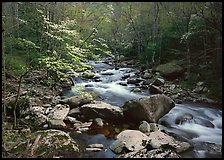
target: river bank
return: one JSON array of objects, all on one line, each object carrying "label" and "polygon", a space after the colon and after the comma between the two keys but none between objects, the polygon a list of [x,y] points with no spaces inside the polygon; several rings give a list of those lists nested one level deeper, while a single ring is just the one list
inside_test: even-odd
[{"label": "river bank", "polygon": [[[38,77],[36,81],[33,80],[27,83],[22,85],[21,92],[21,98],[25,97],[30,100],[29,104],[36,109],[30,110],[25,115],[30,115],[30,112],[38,117],[24,117],[24,119],[28,120],[30,119],[32,123],[37,122],[36,127],[29,127],[34,125],[27,124],[24,131],[24,126],[19,128],[16,132],[21,133],[25,137],[30,135],[40,129],[46,131],[52,128],[61,130],[62,131],[70,133],[75,130],[78,138],[87,132],[104,135],[108,138],[109,137],[114,138],[119,133],[126,128],[132,129],[136,129],[136,125],[123,126],[119,127],[107,121],[93,118],[88,119],[78,110],[70,104],[69,107],[65,104],[61,103],[66,94],[62,95],[62,87],[57,86],[53,87],[47,87],[39,84]],[[96,91],[105,95],[105,97],[102,95],[86,95],[84,94],[80,97],[76,97],[76,102],[73,101],[76,105],[81,106],[87,103],[93,103],[94,100],[100,100],[113,105],[121,105],[126,101],[128,101],[134,98],[141,98],[149,94],[148,86],[143,84],[145,81],[138,79],[142,73],[136,70],[124,68],[118,69],[113,68],[113,66],[100,66],[104,64],[108,64],[108,60],[103,63],[90,62],[96,64],[94,70],[102,74],[100,75],[89,76],[89,74],[80,73],[84,78],[80,81],[88,92]],[[22,156],[21,152],[15,151],[14,149],[21,145],[21,142],[26,142],[26,147],[24,149],[23,156],[27,156],[31,153],[32,145],[38,136],[33,134],[33,138],[28,144],[23,136],[18,136],[22,139],[14,141],[15,137],[15,130],[12,130],[9,123],[6,120],[4,126],[7,132],[3,132],[3,142],[5,146],[4,157],[15,157]],[[77,147],[77,143],[72,141],[73,145],[69,151],[59,151],[49,154],[56,157],[58,156],[67,157],[72,155],[76,157],[82,157],[84,154],[87,157],[95,157],[100,156],[93,152],[86,154],[86,148],[87,144],[81,149],[81,147]],[[63,110],[64,112],[59,119],[61,121],[48,121],[49,115],[53,116],[57,116],[58,110],[54,109],[56,105],[59,110]],[[112,157],[115,156],[108,148],[113,141],[104,145],[102,152],[101,146],[96,150],[101,151],[100,153],[105,152]],[[173,85],[166,82],[164,84],[159,86],[166,94],[166,89],[162,89],[167,85],[169,89]],[[69,91],[71,96],[77,95],[77,92],[71,92],[75,89]],[[125,81],[123,78],[118,84],[114,82],[125,76]],[[41,156],[45,156],[48,154],[38,153],[36,156],[44,155]],[[53,142],[57,147],[61,146],[53,140]],[[75,83],[78,84],[76,80],[79,80],[74,78]],[[13,87],[13,81],[9,85]],[[175,94],[180,93],[177,89]],[[161,80],[161,77],[156,77],[157,79]],[[150,81],[155,83],[155,79]],[[176,84],[174,88],[179,88]],[[44,75],[41,71],[39,74]],[[111,125],[115,127],[107,127]],[[94,141],[90,143],[97,143]],[[91,73],[90,71],[85,73]],[[49,111],[53,109],[53,112]],[[88,149],[93,151],[94,149]],[[10,122],[10,114],[9,119]]]}]

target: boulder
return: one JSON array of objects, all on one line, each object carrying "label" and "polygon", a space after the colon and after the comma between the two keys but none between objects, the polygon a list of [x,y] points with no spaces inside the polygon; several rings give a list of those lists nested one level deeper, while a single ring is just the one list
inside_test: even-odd
[{"label": "boulder", "polygon": [[158,66],[157,65],[156,71],[159,71],[161,75],[167,78],[171,79],[175,79],[179,77],[184,74],[184,68],[183,68],[175,62],[169,62],[171,63],[162,64]]},{"label": "boulder", "polygon": [[[28,145],[28,143],[31,144],[33,144],[36,138],[39,137],[38,145],[37,145],[33,156],[31,157],[46,158],[53,158],[55,155],[65,157],[69,155],[70,157],[72,154],[72,157],[78,157],[79,151],[79,149],[77,143],[73,140],[72,140],[68,134],[62,131],[53,129],[48,129],[50,130],[43,130],[35,132],[32,133],[30,137],[26,142],[20,143],[20,144],[13,148],[13,153],[17,154],[25,151]],[[56,152],[59,150],[61,150],[61,152]],[[26,158],[30,156],[28,155],[27,155]]]},{"label": "boulder", "polygon": [[76,108],[74,108],[69,111],[68,115],[72,117],[77,117],[81,115],[80,108],[78,107]]},{"label": "boulder", "polygon": [[142,81],[142,79],[135,78],[134,80],[134,78],[130,79],[131,78],[127,79],[127,83],[130,84],[136,84]]},{"label": "boulder", "polygon": [[64,120],[56,119],[52,119],[48,121],[49,127],[49,128],[54,129],[65,129],[66,128],[66,124],[62,121]]},{"label": "boulder", "polygon": [[69,105],[71,109],[81,106],[85,104],[91,103],[93,101],[94,97],[90,92],[90,94],[88,93],[84,94],[82,94],[78,96],[74,96],[60,100],[60,103],[63,104],[67,104]]},{"label": "boulder", "polygon": [[132,121],[139,122],[144,120],[148,122],[152,122],[156,123],[159,119],[171,110],[175,105],[174,101],[170,98],[163,94],[158,94],[154,95],[141,98],[137,100],[132,100],[128,101],[122,106],[123,110],[124,116],[127,120]]},{"label": "boulder", "polygon": [[148,151],[147,149],[143,149],[135,152],[131,152],[124,154],[119,155],[118,158],[180,158],[180,155],[179,155],[173,151],[171,150],[159,149],[155,149]]},{"label": "boulder", "polygon": [[116,136],[117,140],[113,142],[110,146],[110,148],[113,152],[118,153],[122,153],[124,151],[137,151],[142,149],[146,147],[145,146],[146,143],[149,139],[149,137],[143,133],[137,130],[126,130],[121,132]]},{"label": "boulder", "polygon": [[101,118],[107,120],[105,119],[114,120],[119,120],[123,117],[123,113],[120,107],[111,105],[104,102],[98,101],[97,101],[93,104],[88,104],[84,105],[81,107],[80,108],[81,113],[87,118],[89,119],[94,118]]},{"label": "boulder", "polygon": [[152,85],[159,86],[161,86],[165,84],[165,80],[161,78],[156,78],[152,83]]},{"label": "boulder", "polygon": [[139,127],[139,130],[147,135],[151,134],[149,133],[152,132],[160,130],[157,125],[156,123],[149,123],[145,121],[142,121]]},{"label": "boulder", "polygon": [[192,148],[191,144],[190,144],[186,142],[181,142],[177,140],[176,140],[172,137],[160,131],[154,131],[156,132],[152,132],[149,136],[150,140],[150,145],[154,148],[162,148],[171,149],[178,153],[184,152],[185,151],[191,148]]},{"label": "boulder", "polygon": [[160,88],[154,85],[150,85],[149,88],[150,93],[153,94],[162,94],[163,92]]},{"label": "boulder", "polygon": [[65,118],[68,114],[70,109],[69,105],[65,105],[60,104],[56,105],[53,109],[49,111],[48,115],[47,115],[49,119],[57,119],[64,120]]}]

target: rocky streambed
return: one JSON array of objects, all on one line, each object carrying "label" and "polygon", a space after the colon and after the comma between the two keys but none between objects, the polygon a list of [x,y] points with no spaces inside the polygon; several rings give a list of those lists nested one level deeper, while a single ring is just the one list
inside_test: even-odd
[{"label": "rocky streambed", "polygon": [[[21,97],[24,101],[26,108],[21,108],[20,115],[20,119],[27,127],[22,126],[17,130],[12,130],[8,122],[3,123],[6,129],[3,132],[4,157],[86,157],[90,158],[135,157],[148,157],[153,158],[170,157],[220,157],[222,153],[220,142],[222,138],[222,110],[201,104],[191,103],[192,104],[181,103],[185,101],[200,102],[213,102],[213,101],[194,92],[182,89],[179,85],[167,81],[157,73],[153,73],[149,70],[142,71],[129,67],[114,68],[112,64],[112,60],[107,59],[100,61],[91,61],[88,63],[94,67],[92,71],[87,71],[80,73],[80,78],[73,78],[75,85],[59,94],[59,92],[52,92],[46,88],[41,91],[31,89]],[[18,132],[17,138],[13,137],[14,133],[11,132]],[[200,82],[197,87],[203,86]]]}]

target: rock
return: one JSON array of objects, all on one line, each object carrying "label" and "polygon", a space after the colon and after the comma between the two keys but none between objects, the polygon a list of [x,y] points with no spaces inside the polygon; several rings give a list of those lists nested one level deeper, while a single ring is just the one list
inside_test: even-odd
[{"label": "rock", "polygon": [[93,120],[93,124],[94,124],[100,127],[103,127],[104,124],[102,119],[101,118],[97,118]]},{"label": "rock", "polygon": [[175,86],[177,85],[173,84],[169,86],[171,87],[168,89],[173,90],[177,87]]},{"label": "rock", "polygon": [[137,151],[142,149],[145,148],[145,141],[146,143],[149,139],[149,137],[143,133],[137,130],[125,130],[118,134],[116,138],[118,139],[110,145],[110,148],[113,152],[118,153],[122,153],[120,152],[125,151],[125,149],[129,151]]},{"label": "rock", "polygon": [[144,121],[142,121],[139,127],[139,130],[144,133],[149,133],[150,131],[150,126],[148,122]]},{"label": "rock", "polygon": [[96,74],[92,72],[88,70],[82,73],[82,77],[88,79],[92,79],[95,75]]},{"label": "rock", "polygon": [[94,98],[93,95],[86,93],[88,94],[84,94],[77,96],[75,96],[60,100],[60,103],[63,104],[67,104],[69,105],[71,109],[81,106],[85,104],[91,103],[92,102]]},{"label": "rock", "polygon": [[159,149],[154,149],[149,151],[148,151],[146,155],[146,158],[181,158],[180,155],[179,155],[171,150]]},{"label": "rock", "polygon": [[50,112],[49,110],[48,118],[51,119],[57,119],[64,120],[67,115],[68,115],[69,111],[70,110],[69,105],[65,105],[60,104],[56,105]]},{"label": "rock", "polygon": [[193,115],[189,113],[183,113],[183,114],[177,117],[175,121],[176,124],[182,124],[186,122],[187,121],[189,121],[193,119]]},{"label": "rock", "polygon": [[171,110],[175,105],[174,101],[170,98],[162,94],[156,94],[158,95],[154,95],[141,98],[137,100],[131,100],[127,102],[122,106],[124,115],[125,118],[130,121],[139,122],[144,120],[148,122],[152,122],[156,123],[160,118]]},{"label": "rock", "polygon": [[149,85],[155,80],[153,79],[148,79],[143,81],[143,85]]},{"label": "rock", "polygon": [[119,84],[123,86],[127,86],[127,83],[125,82],[119,82]]},{"label": "rock", "polygon": [[152,85],[159,86],[161,86],[165,84],[165,80],[161,78],[156,78],[152,83]]},{"label": "rock", "polygon": [[149,88],[150,93],[155,94],[162,94],[163,93],[161,89],[158,87],[154,85],[150,85]]},{"label": "rock", "polygon": [[193,90],[192,92],[194,93],[198,93],[199,94],[203,92],[204,87],[202,86],[198,86],[194,89]]},{"label": "rock", "polygon": [[88,131],[86,130],[90,130],[89,129],[92,124],[92,122],[86,122],[82,123],[81,121],[78,121],[74,124],[73,125],[76,131],[83,132]]},{"label": "rock", "polygon": [[44,104],[43,106],[44,108],[48,108],[51,107],[51,104]]},{"label": "rock", "polygon": [[141,92],[141,89],[139,88],[135,88],[131,91],[134,92]]},{"label": "rock", "polygon": [[147,135],[151,134],[150,133],[150,132],[154,132],[160,130],[157,125],[156,123],[149,123],[145,121],[142,121],[139,127],[139,130]]},{"label": "rock", "polygon": [[103,149],[104,145],[103,147],[103,144],[92,144],[88,145],[88,148],[99,148]]},{"label": "rock", "polygon": [[72,117],[77,117],[81,115],[80,108],[78,107],[76,108],[74,108],[69,111],[68,115]]},{"label": "rock", "polygon": [[122,77],[124,79],[126,79],[131,76],[130,75],[129,73],[125,73]]},{"label": "rock", "polygon": [[140,149],[142,150],[131,152],[130,152],[122,154],[119,155],[118,158],[147,158],[147,154],[145,153],[147,153],[147,149]]},{"label": "rock", "polygon": [[189,143],[185,142],[181,142],[176,140],[172,137],[160,131],[154,131],[156,132],[152,132],[149,136],[149,137],[151,141],[150,140],[150,145],[154,148],[160,148],[173,149],[178,153],[180,153],[189,149],[192,147]]},{"label": "rock", "polygon": [[75,123],[77,123],[77,119],[73,117],[69,116],[66,116],[64,120],[74,124]]},{"label": "rock", "polygon": [[86,151],[97,152],[103,150],[100,148],[86,148]]},{"label": "rock", "polygon": [[149,79],[153,77],[153,74],[151,73],[144,73],[144,75],[142,77],[146,79]]},{"label": "rock", "polygon": [[38,106],[34,106],[30,108],[29,111],[29,112],[34,113],[38,113],[36,112],[43,114],[44,114],[46,109],[44,107]]},{"label": "rock", "polygon": [[200,81],[199,82],[198,81],[196,85],[199,86],[203,86],[204,84],[204,82]]},{"label": "rock", "polygon": [[137,79],[127,79],[127,83],[130,84],[136,84],[142,81],[143,80],[139,79],[135,78]]},{"label": "rock", "polygon": [[59,96],[55,96],[57,97],[53,97],[51,103],[54,105],[58,104],[61,99],[61,97]]},{"label": "rock", "polygon": [[[69,156],[76,157],[78,157],[79,149],[77,143],[73,140],[72,140],[68,134],[62,131],[53,129],[48,129],[50,130],[43,130],[35,132],[31,134],[31,138],[27,139],[27,142],[23,143],[21,143],[18,145],[13,149],[13,153],[17,153],[15,154],[21,153],[25,151],[28,143],[33,144],[35,140],[38,136],[39,134],[39,142],[36,149],[34,153],[34,157],[45,158],[53,158],[55,155],[57,153],[57,156],[61,155],[59,156],[66,157],[69,153]],[[65,152],[57,152],[59,150],[63,151],[67,151]]]},{"label": "rock", "polygon": [[64,120],[56,119],[52,119],[48,121],[49,127],[49,128],[54,129],[62,129],[66,128],[66,124],[62,121]]},{"label": "rock", "polygon": [[80,109],[81,113],[87,118],[89,119],[94,118],[101,118],[107,120],[105,119],[114,120],[119,120],[123,117],[123,113],[120,107],[111,105],[100,101],[97,101],[93,104],[89,104],[83,105]]},{"label": "rock", "polygon": [[109,71],[105,71],[100,73],[102,74],[100,75],[113,75],[115,74]]},{"label": "rock", "polygon": [[179,77],[184,74],[184,69],[175,62],[169,62],[171,63],[162,64],[158,66],[157,65],[156,71],[159,71],[162,76],[167,78],[170,79],[175,79]]}]

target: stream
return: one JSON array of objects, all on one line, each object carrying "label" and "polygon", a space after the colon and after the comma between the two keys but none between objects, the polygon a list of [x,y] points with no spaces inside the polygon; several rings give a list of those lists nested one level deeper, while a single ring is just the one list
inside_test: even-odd
[{"label": "stream", "polygon": [[[219,153],[218,151],[222,145],[222,110],[209,104],[187,103],[183,103],[181,104],[175,104],[175,107],[171,109],[168,113],[161,118],[158,122],[160,129],[168,133],[177,139],[186,141],[192,144],[195,148],[191,151],[185,152],[181,157],[195,158],[222,157],[222,149]],[[108,103],[112,105],[121,106],[128,100],[138,99],[142,97],[150,95],[149,91],[141,89],[141,92],[133,92],[133,89],[139,87],[134,84],[127,84],[127,78],[140,78],[136,75],[141,71],[131,68],[123,68],[115,69],[115,67],[104,62],[110,59],[103,59],[100,61],[90,61],[87,63],[95,68],[92,70],[96,75],[93,79],[74,79],[76,85],[70,90],[65,92],[64,95],[68,96],[77,95],[81,91],[92,91],[99,94],[98,100]],[[79,134],[73,132],[71,133],[71,137],[77,141],[81,146],[82,149],[80,157],[91,158],[115,158],[118,156],[112,152],[109,147],[113,142],[116,135],[110,136],[105,135],[104,132],[91,132]],[[84,147],[94,143],[100,143],[104,145],[104,149],[97,152],[86,151]],[[183,115],[190,117],[188,120],[180,120]],[[116,127],[122,128],[122,126],[110,126],[110,130],[112,130]],[[132,129],[137,129],[138,125],[136,128],[129,128]],[[217,145],[219,149],[216,149]]]}]

